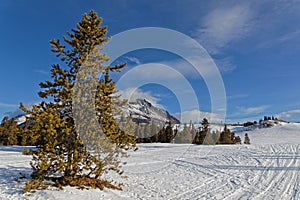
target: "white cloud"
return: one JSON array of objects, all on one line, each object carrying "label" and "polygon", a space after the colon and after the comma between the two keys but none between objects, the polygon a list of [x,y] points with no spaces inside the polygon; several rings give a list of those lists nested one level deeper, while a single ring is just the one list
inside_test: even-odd
[{"label": "white cloud", "polygon": [[238,113],[241,114],[245,115],[260,114],[264,112],[268,107],[271,107],[268,105],[262,105],[264,106],[250,107],[237,107],[238,109]]},{"label": "white cloud", "polygon": [[275,46],[278,45],[286,43],[291,43],[289,42],[295,41],[295,39],[299,40],[300,30],[296,30],[296,31],[286,33],[280,36],[271,38],[270,39],[265,41],[261,43],[257,46],[258,49],[263,48],[270,48]]},{"label": "white cloud", "polygon": [[204,112],[197,110],[193,110],[189,111],[185,111],[181,113],[176,113],[173,115],[183,123],[187,123],[191,121],[194,122],[198,123],[202,121],[203,118],[207,118],[209,122],[213,122],[220,123],[225,119],[222,119],[219,115],[214,113]]},{"label": "white cloud", "polygon": [[0,107],[3,108],[14,108],[19,106],[15,104],[13,104],[1,103],[0,101]]},{"label": "white cloud", "polygon": [[[125,78],[127,82],[128,81],[131,83],[137,82],[140,80],[150,80],[154,82],[167,81],[174,81],[178,79],[179,79],[181,74],[170,66],[164,66],[163,64],[157,63],[148,63],[146,64],[140,65],[131,69],[123,74],[119,81]],[[123,82],[121,83],[127,85],[126,83]]]},{"label": "white cloud", "polygon": [[120,90],[119,93],[120,94],[122,99],[128,99],[129,102],[133,102],[137,100],[138,99],[146,99],[151,103],[156,106],[158,106],[158,103],[159,99],[155,97],[149,92],[144,92],[141,90],[137,88],[128,88],[124,90]]},{"label": "white cloud", "polygon": [[126,59],[133,63],[137,65],[140,65],[141,63],[141,62],[138,58],[134,57],[125,57],[125,59]]},{"label": "white cloud", "polygon": [[[221,59],[203,58],[202,59],[196,58],[198,59],[189,58],[194,65],[194,66],[187,62],[186,60],[182,59],[175,59],[168,61],[161,61],[160,63],[167,65],[178,71],[178,72],[187,77],[195,79],[202,79],[202,77],[208,77],[213,75],[216,71],[215,65],[213,65],[213,61],[216,65],[218,70],[225,73],[233,71],[236,67],[233,63],[232,59],[230,57],[226,57]],[[201,69],[201,74],[199,74],[198,70],[195,69]],[[174,78],[178,78],[176,77],[171,77]]]},{"label": "white cloud", "polygon": [[233,62],[232,58],[228,57],[224,57],[226,58],[218,59],[214,59],[216,63],[217,66],[221,72],[230,72],[236,69],[236,65]]},{"label": "white cloud", "polygon": [[[211,63],[206,59],[202,59],[200,60],[194,59],[193,62],[196,63],[196,66],[193,66],[185,60],[181,59],[172,59],[174,60],[167,61],[163,61],[159,62],[162,63],[171,67],[183,75],[187,77],[193,78],[196,79],[200,78],[200,79],[206,74],[210,74],[211,72]],[[202,69],[204,69],[203,72],[203,74],[199,74],[195,67],[202,67]],[[205,67],[202,66],[207,66]],[[174,78],[176,78],[175,76]]]},{"label": "white cloud", "polygon": [[227,8],[221,7],[216,9],[212,11],[203,18],[201,27],[197,31],[197,38],[200,42],[204,44],[205,47],[209,49],[209,52],[215,54],[219,53],[220,49],[226,47],[230,42],[234,41],[239,40],[246,37],[252,29],[254,17],[254,13],[253,12],[248,4],[242,4]]},{"label": "white cloud", "polygon": [[296,30],[298,31],[294,31],[286,34],[282,36],[278,39],[281,43],[286,42],[290,40],[293,40],[295,38],[299,38],[300,32],[300,30]]},{"label": "white cloud", "polygon": [[231,100],[243,98],[249,97],[249,95],[247,94],[237,94],[233,95],[227,96],[227,100]]},{"label": "white cloud", "polygon": [[[155,84],[166,88],[175,95],[179,103],[182,110],[189,110],[199,108],[198,102],[197,92],[191,85],[188,79],[175,69],[163,64],[155,63],[150,63],[148,64],[144,64],[134,68],[123,74],[120,78],[116,83],[118,89],[124,91],[128,88],[140,88],[146,85]],[[154,92],[154,90],[150,90]]]},{"label": "white cloud", "polygon": [[45,75],[50,75],[50,71],[43,70],[37,69],[35,70],[34,71],[34,72]]},{"label": "white cloud", "polygon": [[300,110],[289,110],[291,111],[282,112],[275,115],[275,117],[279,118],[280,119],[292,119],[296,117],[297,115],[300,116]]}]

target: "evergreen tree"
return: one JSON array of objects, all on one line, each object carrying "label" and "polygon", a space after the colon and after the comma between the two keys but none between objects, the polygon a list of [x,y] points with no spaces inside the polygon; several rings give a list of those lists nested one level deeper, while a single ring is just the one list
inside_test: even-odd
[{"label": "evergreen tree", "polygon": [[21,146],[34,146],[38,145],[38,141],[42,141],[40,139],[40,133],[35,131],[34,131],[37,127],[35,126],[39,126],[37,124],[33,124],[29,121],[31,120],[26,120],[24,127],[22,127],[20,128],[20,132],[19,137],[20,137],[19,141]]},{"label": "evergreen tree", "polygon": [[250,144],[250,137],[249,139],[248,133],[245,133],[244,145],[245,144]]},{"label": "evergreen tree", "polygon": [[209,128],[209,123],[207,119],[208,118],[204,118],[201,123],[202,127],[203,127],[203,131],[207,133]]},{"label": "evergreen tree", "polygon": [[169,121],[167,124],[167,126],[165,130],[166,140],[163,142],[167,143],[170,143],[173,139],[174,135],[173,137],[173,131],[171,122]]},{"label": "evergreen tree", "polygon": [[197,131],[192,143],[195,144],[203,144],[205,138],[207,134],[207,131],[204,131],[203,126],[201,127],[199,127],[198,131]]},{"label": "evergreen tree", "polygon": [[193,139],[190,128],[185,124],[184,123],[184,127],[182,131],[178,131],[177,135],[175,139],[175,143],[179,143],[179,144],[183,143],[187,143],[191,144],[193,141]]},{"label": "evergreen tree", "polygon": [[267,120],[271,120],[271,118],[272,117],[268,116]]},{"label": "evergreen tree", "polygon": [[176,125],[175,124],[174,135],[173,138],[174,136],[173,142],[175,142],[178,132],[178,125]]},{"label": "evergreen tree", "polygon": [[213,133],[212,133],[209,131],[208,131],[205,136],[204,139],[203,144],[206,145],[215,145],[217,140],[214,139],[214,137]]},{"label": "evergreen tree", "polygon": [[195,135],[193,142],[193,144],[215,144],[215,142],[213,142],[213,138],[211,133],[210,135],[209,127],[209,123],[207,119],[205,118],[204,118],[201,123],[201,127],[199,127],[199,128]]},{"label": "evergreen tree", "polygon": [[236,136],[234,142],[236,144],[241,144],[241,140],[240,136]]},{"label": "evergreen tree", "polygon": [[211,133],[212,141],[213,139],[213,144],[217,144],[220,137],[220,132],[218,131],[214,131]]},{"label": "evergreen tree", "polygon": [[159,131],[161,127],[160,126],[159,124],[153,121],[152,120],[151,127],[151,135],[152,135],[150,139],[152,143],[153,142],[159,142],[159,132],[161,131]]},{"label": "evergreen tree", "polygon": [[19,133],[19,129],[17,127],[17,123],[15,119],[13,118],[9,120],[8,117],[4,117],[1,123],[0,130],[0,144],[5,145],[17,145],[18,143],[18,142],[17,138]]},{"label": "evergreen tree", "polygon": [[125,133],[129,134],[130,136],[134,136],[135,134],[135,130],[137,126],[133,121],[132,116],[131,114],[127,117],[121,115],[121,121],[118,126],[121,130],[122,131]]},{"label": "evergreen tree", "polygon": [[[197,132],[197,131],[194,124],[190,124],[190,129],[193,140],[196,136]],[[193,142],[193,141],[192,140],[192,142]]]},{"label": "evergreen tree", "polygon": [[158,138],[158,142],[162,143],[166,143],[167,140],[166,131],[165,127],[163,126],[160,130],[158,134],[159,135]]},{"label": "evergreen tree", "polygon": [[143,143],[144,141],[144,135],[142,130],[142,126],[140,124],[141,123],[136,124],[135,129],[135,130],[134,134],[137,139],[137,143]]},{"label": "evergreen tree", "polygon": [[229,129],[228,129],[226,124],[225,123],[224,129],[221,133],[219,139],[217,143],[220,144],[234,144],[233,137],[234,139],[234,136]]},{"label": "evergreen tree", "polygon": [[[33,170],[32,177],[26,184],[25,191],[30,191],[36,189],[42,189],[48,186],[51,180],[55,186],[60,187],[68,185],[81,187],[86,186],[103,189],[105,187],[118,188],[120,187],[112,185],[110,181],[102,180],[101,175],[111,169],[121,174],[122,172],[119,167],[119,163],[118,156],[121,151],[118,149],[127,149],[131,147],[135,147],[135,138],[127,134],[118,127],[114,114],[119,110],[113,108],[121,102],[116,94],[115,84],[110,77],[110,73],[120,71],[126,64],[111,66],[104,66],[103,63],[108,60],[105,54],[100,54],[100,50],[109,39],[106,35],[107,33],[107,27],[101,26],[102,21],[94,11],[90,11],[89,15],[84,14],[81,22],[77,25],[77,29],[67,33],[68,37],[63,37],[64,45],[58,40],[51,40],[52,51],[56,54],[67,67],[63,68],[58,64],[53,65],[51,71],[52,81],[46,81],[40,84],[41,90],[38,95],[43,98],[53,99],[53,102],[43,102],[38,105],[34,105],[32,109],[28,110],[21,104],[21,109],[31,115],[28,119],[32,124],[27,128],[35,135],[39,134],[37,150],[33,152],[33,160],[31,164]],[[101,73],[104,77],[100,80],[96,80],[92,88],[89,84],[89,79],[93,80]],[[90,95],[91,90],[96,92],[94,102],[85,98]],[[97,117],[90,119],[90,113],[82,109],[88,107]],[[91,146],[85,146],[83,140],[91,142]],[[104,148],[111,148],[111,152],[103,151]],[[74,87],[77,83],[80,87],[75,91]],[[92,155],[87,148],[94,150]],[[97,122],[100,122],[101,126],[100,128]],[[108,138],[111,140],[104,140]]]},{"label": "evergreen tree", "polygon": [[151,138],[153,135],[151,131],[151,125],[152,124],[148,123],[144,126],[144,135],[145,139],[144,137],[144,143],[150,143],[151,142]]}]

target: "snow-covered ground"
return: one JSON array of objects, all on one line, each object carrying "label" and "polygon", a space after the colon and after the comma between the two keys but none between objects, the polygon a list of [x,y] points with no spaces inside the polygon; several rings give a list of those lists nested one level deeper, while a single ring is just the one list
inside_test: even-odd
[{"label": "snow-covered ground", "polygon": [[[0,147],[0,199],[76,199],[158,199],[282,199],[300,199],[300,124],[289,123],[247,132],[251,138],[252,145],[220,145],[214,146],[167,144],[147,144],[139,145],[139,151],[131,153],[130,157],[125,160],[129,163],[124,167],[126,178],[117,178],[124,183],[123,191],[105,190],[79,190],[68,187],[61,191],[46,190],[38,192],[30,196],[22,194],[25,179],[16,180],[21,174],[30,175],[30,169],[29,164],[31,156],[21,155],[22,147]],[[244,136],[244,132],[239,132],[238,135]]]}]

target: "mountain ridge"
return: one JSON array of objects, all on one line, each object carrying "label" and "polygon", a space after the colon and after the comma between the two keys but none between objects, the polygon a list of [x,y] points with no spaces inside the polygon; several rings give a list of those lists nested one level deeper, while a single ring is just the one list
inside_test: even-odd
[{"label": "mountain ridge", "polygon": [[[151,123],[152,121],[156,122],[163,123],[170,121],[173,124],[180,124],[180,121],[169,113],[168,111],[158,107],[154,105],[149,101],[145,99],[136,99],[136,101],[130,102],[129,102],[125,105],[122,108],[122,113],[124,113],[127,118],[130,114],[132,116],[132,120],[137,123]],[[26,120],[26,115],[29,115],[18,108],[16,111],[10,113],[8,117],[9,117],[9,119],[15,118],[17,122],[18,126],[22,126],[22,124],[24,124]]]}]

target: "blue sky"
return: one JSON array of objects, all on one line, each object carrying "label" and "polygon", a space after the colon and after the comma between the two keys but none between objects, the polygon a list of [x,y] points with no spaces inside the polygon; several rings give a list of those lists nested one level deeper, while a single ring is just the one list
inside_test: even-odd
[{"label": "blue sky", "polygon": [[[0,83],[1,87],[0,104],[0,118],[7,112],[15,110],[20,102],[28,104],[40,101],[37,94],[39,90],[39,82],[49,79],[49,71],[53,63],[59,63],[55,55],[51,53],[49,42],[52,38],[61,38],[79,22],[83,13],[93,9],[103,18],[103,24],[108,26],[108,35],[112,36],[126,30],[143,27],[162,27],[181,32],[194,39],[202,45],[214,60],[222,76],[225,88],[227,100],[227,121],[242,122],[248,120],[257,120],[265,115],[275,115],[281,118],[292,121],[300,121],[300,55],[300,1],[274,1],[207,1],[191,0],[181,1],[177,0],[167,1],[125,0],[98,1],[60,0],[43,1],[35,0],[1,0],[0,5],[0,52],[1,64]],[[206,84],[200,76],[196,76],[192,67],[182,59],[173,53],[152,49],[145,49],[128,53],[120,57],[116,62],[128,62],[127,68],[123,73],[116,77],[117,80],[129,70],[142,64],[153,63],[161,63],[179,70],[189,82],[197,95],[201,113],[211,113],[211,100]],[[163,107],[173,114],[183,113],[186,119],[199,114],[194,105],[185,110],[180,109],[178,100],[169,88],[156,84],[147,84],[135,91],[137,96],[146,97]],[[133,89],[120,87],[124,94]],[[173,78],[167,74],[161,78]]]}]

